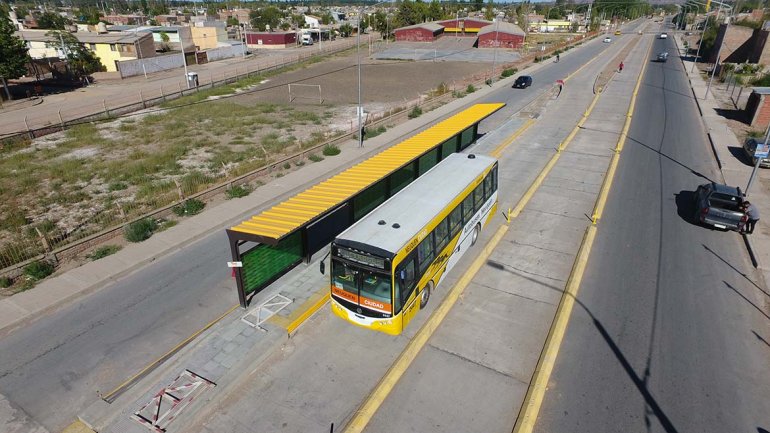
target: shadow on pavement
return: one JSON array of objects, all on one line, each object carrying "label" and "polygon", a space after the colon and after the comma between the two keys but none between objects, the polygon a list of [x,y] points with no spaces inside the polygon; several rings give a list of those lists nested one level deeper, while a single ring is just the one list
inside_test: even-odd
[{"label": "shadow on pavement", "polygon": [[724,259],[718,254],[706,245],[702,244],[703,248],[713,255],[728,266],[745,279],[752,285],[757,289],[762,292],[765,296],[770,297],[770,293],[769,293],[752,280],[743,272]]},{"label": "shadow on pavement", "polygon": [[686,169],[696,176],[700,177],[710,182],[714,181],[708,177],[673,158],[653,148],[648,145],[641,142],[627,135],[627,139],[634,143],[638,144],[652,151],[682,167]]},{"label": "shadow on pavement", "polygon": [[696,210],[694,205],[695,201],[695,192],[693,191],[683,190],[676,194],[675,195],[675,200],[677,208],[677,213],[680,218],[692,225],[701,226],[700,222],[696,219],[695,214]]},{"label": "shadow on pavement", "polygon": [[[770,347],[770,343],[757,333],[756,331],[752,330],[752,332],[758,340],[759,340],[767,346]],[[764,431],[763,429],[762,431]]]},{"label": "shadow on pavement", "polygon": [[735,146],[728,146],[728,150],[729,150],[732,156],[742,163],[746,165],[751,166],[753,165],[747,158],[743,149],[743,148]]},{"label": "shadow on pavement", "polygon": [[[650,411],[645,410],[645,423],[649,429],[650,421],[648,417],[651,412],[658,419],[665,432],[670,433],[674,433],[678,431],[648,389],[647,382],[650,373],[646,370],[645,379],[640,378],[634,370],[631,364],[602,324],[593,314],[589,308],[583,303],[579,299],[575,298],[575,303],[581,307],[589,316],[592,320],[592,322],[630,379],[644,399]],[[487,264],[492,267],[499,269],[535,282],[539,284],[564,294],[564,289],[549,285],[533,279],[521,273],[508,269],[510,268],[505,265],[488,259]]]},{"label": "shadow on pavement", "polygon": [[754,308],[767,319],[770,320],[770,316],[769,316],[758,306],[741,293],[734,287],[725,281],[723,279],[723,282],[726,286],[737,294]]},{"label": "shadow on pavement", "polygon": [[727,119],[732,120],[738,121],[744,123],[746,123],[747,118],[746,114],[744,110],[730,109],[723,109],[715,108],[714,111],[720,116]]}]

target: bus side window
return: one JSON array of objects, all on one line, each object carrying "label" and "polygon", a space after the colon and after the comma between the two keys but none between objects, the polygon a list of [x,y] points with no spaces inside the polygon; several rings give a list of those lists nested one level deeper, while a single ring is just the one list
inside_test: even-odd
[{"label": "bus side window", "polygon": [[411,256],[399,265],[396,274],[398,285],[397,304],[394,311],[399,312],[402,306],[402,303],[406,302],[414,289],[415,285],[415,267],[414,256]]},{"label": "bus side window", "polygon": [[474,210],[477,211],[480,209],[484,201],[483,185],[482,181],[477,187],[474,192]]},{"label": "bus side window", "polygon": [[495,165],[492,172],[493,176],[493,183],[494,191],[497,191],[498,189],[498,166],[496,163]]},{"label": "bus side window", "polygon": [[433,239],[433,232],[429,233],[418,246],[418,258],[420,274],[425,272],[432,262],[434,258]]},{"label": "bus side window", "polygon": [[436,247],[436,254],[440,254],[443,249],[448,243],[449,239],[448,222],[448,218],[443,220],[438,224],[434,230]]},{"label": "bus side window", "polygon": [[460,232],[462,225],[462,210],[460,204],[449,214],[449,223],[450,237],[454,237]]},{"label": "bus side window", "polygon": [[491,172],[487,174],[487,175],[484,179],[483,183],[484,187],[484,199],[487,200],[491,197],[494,191],[493,188],[493,178],[492,180],[493,173]]},{"label": "bus side window", "polygon": [[473,194],[472,192],[462,201],[463,225],[467,224],[470,220],[474,212],[473,207]]}]

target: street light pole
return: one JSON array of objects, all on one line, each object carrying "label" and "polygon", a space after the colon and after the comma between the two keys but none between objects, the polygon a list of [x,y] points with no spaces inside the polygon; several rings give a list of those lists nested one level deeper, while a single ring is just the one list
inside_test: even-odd
[{"label": "street light pole", "polygon": [[[718,48],[717,55],[707,87],[706,91],[704,95],[704,100],[707,99],[714,76],[720,60],[721,50],[724,44],[724,37]],[[726,25],[725,34],[726,36],[727,27],[729,27],[729,20],[726,19],[725,25]],[[719,10],[717,11],[721,11],[721,4]],[[720,13],[718,12],[717,17]]]},{"label": "street light pole", "polygon": [[489,85],[491,86],[494,80],[495,74],[496,61],[497,53],[498,41],[499,33],[498,28],[499,30],[499,16],[495,18],[495,44],[494,51],[492,68]]},{"label": "street light pole", "polygon": [[358,106],[357,110],[358,122],[358,148],[363,147],[363,136],[362,113],[363,108],[362,105],[361,80],[361,71],[360,48],[361,21],[363,17],[363,6],[360,11],[357,27],[358,27],[357,32],[356,44],[357,48],[356,52],[357,60],[357,69],[358,91]]},{"label": "street light pole", "polygon": [[[760,163],[763,158],[759,157],[761,158],[756,158],[757,160],[750,176],[748,183],[744,192],[744,197],[748,197],[749,192],[749,188],[750,188],[755,178],[756,173],[759,167]],[[767,149],[769,138],[770,140],[770,126],[768,126],[765,137],[764,144],[764,148]],[[755,151],[756,153],[756,148]]]}]

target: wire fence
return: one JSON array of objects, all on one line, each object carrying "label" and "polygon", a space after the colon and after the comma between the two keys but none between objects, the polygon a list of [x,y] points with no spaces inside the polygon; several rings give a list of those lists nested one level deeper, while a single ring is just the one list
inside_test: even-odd
[{"label": "wire fence", "polygon": [[67,109],[63,112],[60,108],[55,116],[35,120],[44,126],[31,127],[28,117],[23,118],[24,129],[8,133],[0,134],[0,146],[29,140],[65,130],[77,125],[103,120],[108,120],[154,106],[204,90],[231,84],[249,77],[254,77],[283,68],[310,60],[312,58],[344,51],[355,46],[355,41],[350,38],[337,42],[323,44],[322,48],[299,52],[289,57],[280,56],[260,58],[254,65],[248,65],[220,72],[198,72],[198,86],[188,88],[180,81],[173,85],[160,85],[156,88],[140,90],[135,93],[127,92],[116,95],[111,95],[109,99],[102,99],[100,104]]},{"label": "wire fence", "polygon": [[[221,176],[212,176],[197,172],[191,172],[180,178],[152,184],[152,188],[143,190],[137,197],[117,199],[103,204],[101,208],[90,208],[86,210],[89,216],[66,230],[47,222],[26,225],[4,240],[0,250],[0,276],[14,278],[22,273],[24,267],[35,261],[46,260],[55,264],[122,235],[127,226],[147,218],[160,221],[161,225],[179,211],[180,207],[188,200],[198,200],[205,203],[217,197],[228,196],[238,189],[248,191],[281,172],[300,166],[311,160],[326,146],[338,144],[346,140],[357,137],[357,125],[351,121],[350,129],[320,143],[299,144],[282,155],[243,163]],[[458,97],[464,96],[471,85],[475,88],[491,83],[490,79],[500,76],[506,69],[523,66],[534,61],[532,56],[513,63],[503,64],[457,81],[439,86],[427,95],[421,95],[397,107],[367,115],[365,125],[368,131],[375,131],[382,126],[395,124],[408,120],[410,111],[416,107],[426,111],[436,108]],[[215,86],[219,83],[231,83],[247,77],[255,71],[238,74],[218,80],[211,79],[208,86]],[[141,101],[142,107],[166,96],[157,96]],[[547,49],[546,54],[565,47],[561,44]],[[191,94],[181,88],[176,97]],[[586,39],[571,41],[574,45]],[[373,49],[383,49],[382,44]],[[282,67],[277,64],[273,68]]]}]

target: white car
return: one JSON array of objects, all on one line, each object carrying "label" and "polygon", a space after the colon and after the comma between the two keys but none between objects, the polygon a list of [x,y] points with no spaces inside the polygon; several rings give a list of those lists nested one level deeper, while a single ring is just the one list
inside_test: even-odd
[{"label": "white car", "polygon": [[609,37],[605,37],[603,41],[604,43],[608,43],[612,42],[612,39]]},{"label": "white car", "polygon": [[667,39],[667,33],[662,33],[659,35],[659,39]]}]

